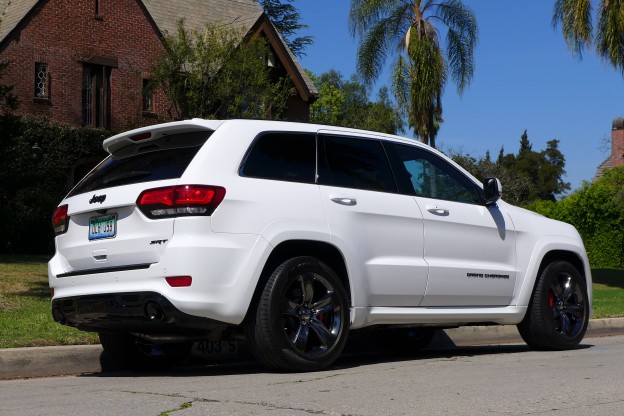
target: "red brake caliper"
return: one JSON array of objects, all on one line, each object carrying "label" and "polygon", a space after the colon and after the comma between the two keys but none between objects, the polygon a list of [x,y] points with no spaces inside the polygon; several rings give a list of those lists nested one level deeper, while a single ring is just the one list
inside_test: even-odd
[{"label": "red brake caliper", "polygon": [[554,292],[551,290],[549,290],[548,295],[548,304],[549,308],[553,308],[555,304],[555,299]]}]

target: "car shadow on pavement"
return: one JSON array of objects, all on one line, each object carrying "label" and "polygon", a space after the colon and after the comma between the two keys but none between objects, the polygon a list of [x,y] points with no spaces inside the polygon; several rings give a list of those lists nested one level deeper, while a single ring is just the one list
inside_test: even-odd
[{"label": "car shadow on pavement", "polygon": [[[408,353],[397,353],[382,349],[368,333],[359,333],[351,338],[341,357],[330,367],[322,371],[341,370],[386,363],[439,359],[456,360],[485,355],[495,355],[525,353],[532,350],[525,344],[500,344],[461,346],[456,345],[443,331],[438,331],[430,345],[425,349]],[[185,377],[263,374],[277,372],[263,366],[254,360],[248,351],[235,359],[230,358],[221,362],[191,359],[181,366],[167,370],[137,372],[120,370],[104,352],[101,357],[102,372],[83,374],[82,377]],[[592,344],[581,344],[576,349],[583,349],[592,348]]]}]

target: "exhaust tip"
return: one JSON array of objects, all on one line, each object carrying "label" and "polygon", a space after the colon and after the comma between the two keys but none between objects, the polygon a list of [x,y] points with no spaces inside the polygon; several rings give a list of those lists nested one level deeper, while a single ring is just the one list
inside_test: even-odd
[{"label": "exhaust tip", "polygon": [[66,324],[67,322],[66,316],[60,308],[54,308],[52,313],[53,317],[54,320],[58,323],[62,324]]},{"label": "exhaust tip", "polygon": [[165,319],[165,314],[161,306],[153,301],[148,301],[145,306],[145,314],[147,318],[151,321],[161,321]]}]

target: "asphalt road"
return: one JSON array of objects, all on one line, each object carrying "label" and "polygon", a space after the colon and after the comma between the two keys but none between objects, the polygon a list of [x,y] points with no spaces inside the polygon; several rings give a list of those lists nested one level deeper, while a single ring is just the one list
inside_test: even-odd
[{"label": "asphalt road", "polygon": [[624,409],[624,335],[604,338],[587,338],[580,349],[562,352],[535,352],[520,344],[483,347],[465,347],[428,351],[413,357],[398,357],[387,354],[362,354],[342,357],[330,371],[290,374],[271,373],[253,363],[192,367],[156,374],[120,373],[102,373],[78,376],[0,381],[0,415],[150,415],[171,414],[176,416],[195,415],[368,415],[623,415]]}]

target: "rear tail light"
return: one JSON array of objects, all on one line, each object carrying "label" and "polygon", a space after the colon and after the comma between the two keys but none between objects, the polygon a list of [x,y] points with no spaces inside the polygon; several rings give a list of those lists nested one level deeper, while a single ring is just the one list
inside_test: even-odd
[{"label": "rear tail light", "polygon": [[67,230],[69,221],[68,210],[68,205],[63,205],[58,207],[54,210],[52,219],[54,231],[55,231],[55,235],[59,235],[65,233]]},{"label": "rear tail light", "polygon": [[190,287],[192,283],[192,277],[190,276],[170,276],[165,278],[168,284],[172,287]]},{"label": "rear tail light", "polygon": [[142,192],[139,196],[136,203],[139,209],[148,217],[153,219],[182,216],[210,216],[222,201],[226,192],[225,188],[216,186],[192,185],[182,185],[178,186],[150,189]]}]

